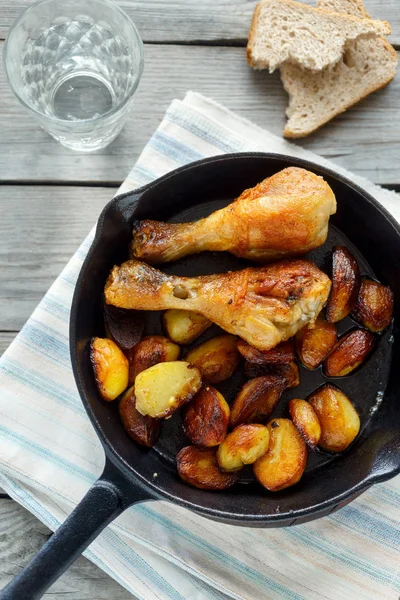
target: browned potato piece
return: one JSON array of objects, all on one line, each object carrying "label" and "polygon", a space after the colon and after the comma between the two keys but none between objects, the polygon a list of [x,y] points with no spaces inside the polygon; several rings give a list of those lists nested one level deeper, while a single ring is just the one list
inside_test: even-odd
[{"label": "browned potato piece", "polygon": [[217,455],[217,459],[220,469],[226,472],[231,472],[240,470],[244,465],[253,463],[259,458],[265,454],[268,449],[269,443],[269,429],[263,425],[257,424],[245,424],[237,427],[228,435],[218,448]]},{"label": "browned potato piece", "polygon": [[139,342],[142,337],[144,328],[144,318],[143,311],[129,310],[120,308],[110,305],[104,304],[104,319],[106,332],[106,336],[116,342],[123,352],[128,352],[135,345]]},{"label": "browned potato piece", "polygon": [[186,355],[185,360],[196,366],[201,371],[202,375],[203,381],[207,383],[218,383],[229,378],[233,373],[238,365],[240,357],[237,347],[236,337],[231,335],[226,334],[215,337],[201,344],[193,349]]},{"label": "browned potato piece", "polygon": [[136,400],[134,392],[134,387],[132,386],[124,394],[119,404],[119,412],[124,428],[132,439],[138,443],[147,447],[152,447],[156,442],[160,432],[161,426],[161,420],[152,418],[148,416],[144,416],[136,410]]},{"label": "browned potato piece", "polygon": [[251,363],[260,365],[271,364],[287,364],[294,360],[295,358],[292,340],[282,342],[273,348],[267,351],[261,351],[255,348],[243,340],[239,339],[237,343],[238,350],[247,361]]},{"label": "browned potato piece", "polygon": [[320,447],[331,452],[343,452],[356,437],[360,428],[360,419],[354,407],[348,397],[338,388],[330,384],[326,384],[313,393],[308,399],[317,414],[321,427],[321,434],[319,442]]},{"label": "browned potato piece", "polygon": [[367,357],[372,350],[375,344],[375,340],[374,336],[371,332],[361,329],[356,329],[340,338],[336,347],[324,362],[324,366],[325,374],[329,377],[337,377],[347,375],[356,369]]},{"label": "browned potato piece", "polygon": [[218,446],[224,439],[226,435],[229,422],[230,413],[230,409],[228,404],[220,392],[208,385],[201,389],[187,405],[182,408],[183,426],[185,434],[190,439],[193,444],[208,447]]},{"label": "browned potato piece", "polygon": [[133,385],[136,377],[139,373],[156,364],[162,362],[177,361],[180,355],[180,348],[166,337],[154,335],[156,336],[147,336],[140,341],[128,354],[129,364],[129,385]]},{"label": "browned potato piece", "polygon": [[286,365],[277,365],[275,371],[277,375],[285,379],[286,383],[286,388],[292,388],[297,387],[300,383],[300,377],[299,368],[295,361],[293,361]]},{"label": "browned potato piece", "polygon": [[296,335],[296,350],[299,358],[303,365],[310,369],[314,369],[318,367],[333,349],[337,340],[337,332],[336,327],[333,323],[329,323],[320,315],[315,323],[314,328],[303,327]]},{"label": "browned potato piece", "polygon": [[250,379],[268,375],[275,375],[285,379],[285,388],[290,388],[297,387],[300,383],[300,375],[298,365],[293,361],[288,364],[274,365],[257,365],[247,362],[244,364],[244,372],[246,377]]},{"label": "browned potato piece", "polygon": [[340,321],[350,314],[356,304],[360,283],[360,275],[358,265],[356,260],[346,247],[342,246],[338,246],[333,250],[332,261],[332,286],[327,308],[327,321],[333,323]]},{"label": "browned potato piece", "polygon": [[321,435],[321,427],[317,416],[311,404],[305,400],[299,399],[291,399],[288,405],[290,415],[298,431],[310,448],[314,449],[318,443]]},{"label": "browned potato piece", "polygon": [[175,342],[182,345],[186,345],[191,343],[211,326],[212,322],[202,315],[191,311],[176,309],[170,309],[163,313],[163,325],[166,332],[170,339]]},{"label": "browned potato piece", "polygon": [[134,387],[136,398],[136,409],[143,415],[148,415],[155,418],[169,417],[173,412],[187,402],[191,400],[201,387],[201,375],[199,370],[191,364],[181,361],[167,362],[159,363],[138,374],[136,378]]},{"label": "browned potato piece", "polygon": [[270,441],[267,453],[255,462],[253,468],[254,473],[258,481],[267,489],[271,491],[278,491],[293,485],[299,481],[304,471],[307,460],[307,449],[304,441],[293,424],[289,419],[280,418],[270,421],[267,426],[270,434]]},{"label": "browned potato piece", "polygon": [[118,397],[126,389],[128,385],[129,363],[126,357],[114,341],[109,339],[96,337],[91,340],[90,356],[98,388],[103,399],[107,401],[111,401]]},{"label": "browned potato piece", "polygon": [[232,486],[238,481],[239,473],[224,473],[219,470],[216,455],[216,449],[201,448],[196,446],[187,446],[180,451],[177,456],[177,468],[179,476],[188,483],[198,488],[212,490],[223,490]]},{"label": "browned potato piece", "polygon": [[372,280],[366,279],[362,281],[356,305],[353,314],[354,318],[370,330],[374,332],[378,332],[382,331],[389,326],[392,318],[394,301],[393,293],[390,288]]},{"label": "browned potato piece", "polygon": [[282,393],[286,386],[286,380],[276,375],[268,375],[252,379],[244,385],[237,395],[231,407],[230,424],[234,429],[237,425],[265,421],[274,409],[280,398]]}]

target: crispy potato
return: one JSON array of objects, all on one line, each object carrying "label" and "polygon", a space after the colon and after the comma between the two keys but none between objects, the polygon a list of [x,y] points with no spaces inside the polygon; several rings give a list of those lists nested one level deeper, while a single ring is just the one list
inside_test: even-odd
[{"label": "crispy potato", "polygon": [[179,361],[159,363],[138,374],[135,380],[134,388],[136,397],[136,408],[143,415],[148,415],[155,418],[169,417],[174,411],[190,400],[199,390],[201,386],[201,375],[199,369],[187,362]]},{"label": "crispy potato", "polygon": [[233,429],[238,425],[265,421],[274,409],[280,398],[286,386],[286,380],[281,377],[274,375],[268,375],[252,379],[243,386],[237,395],[231,407],[230,424]]},{"label": "crispy potato", "polygon": [[256,365],[246,361],[244,367],[244,373],[247,378],[251,379],[268,375],[274,375],[279,377],[285,379],[285,388],[292,388],[297,387],[300,383],[300,372],[297,364],[293,361],[288,364],[274,365]]},{"label": "crispy potato", "polygon": [[318,445],[322,448],[331,452],[341,452],[345,450],[358,434],[360,427],[360,418],[348,397],[338,388],[330,384],[325,384],[313,393],[308,399],[317,414],[321,427],[321,435]]},{"label": "crispy potato", "polygon": [[188,404],[183,407],[182,412],[184,433],[190,439],[193,444],[208,447],[218,446],[224,439],[226,435],[229,422],[230,412],[229,406],[222,394],[212,387],[207,385],[200,390]]},{"label": "crispy potato", "polygon": [[285,379],[286,383],[286,388],[292,388],[297,387],[300,383],[300,375],[299,368],[296,362],[293,361],[286,365],[277,365],[275,369],[276,374],[281,377]]},{"label": "crispy potato", "polygon": [[240,470],[244,465],[253,463],[259,458],[265,454],[268,449],[269,443],[269,429],[263,425],[257,424],[244,424],[235,428],[225,439],[220,445],[217,452],[217,459],[220,469],[226,472],[231,472]]},{"label": "crispy potato", "polygon": [[187,446],[180,451],[177,456],[177,468],[179,476],[188,483],[198,488],[212,490],[223,490],[232,486],[238,481],[239,473],[224,473],[219,470],[216,455],[216,449],[202,448],[195,446]]},{"label": "crispy potato", "polygon": [[163,317],[163,325],[166,332],[170,339],[175,342],[182,345],[186,345],[191,343],[211,326],[212,322],[202,315],[191,311],[176,309],[171,309],[164,312]]},{"label": "crispy potato", "polygon": [[305,327],[296,334],[296,349],[298,357],[304,366],[310,369],[314,369],[318,367],[333,349],[337,340],[337,331],[336,327],[333,323],[329,323],[320,315],[312,328]]},{"label": "crispy potato", "polygon": [[144,416],[136,410],[136,398],[134,392],[134,387],[132,386],[124,394],[119,404],[119,412],[124,428],[132,439],[138,443],[147,447],[152,447],[157,440],[161,429],[161,420],[153,418],[149,416]]},{"label": "crispy potato", "polygon": [[117,398],[128,387],[129,365],[128,360],[121,350],[114,341],[109,339],[96,337],[92,339],[90,347],[90,357],[99,391],[103,399],[107,401],[111,401]]},{"label": "crispy potato", "polygon": [[162,362],[177,361],[180,355],[180,348],[166,337],[156,336],[147,336],[132,348],[128,354],[129,364],[129,385],[133,385],[136,377],[139,373],[156,364]]},{"label": "crispy potato", "polygon": [[201,344],[193,349],[186,355],[185,360],[196,366],[201,371],[202,375],[203,381],[207,383],[218,383],[229,378],[233,373],[238,365],[240,357],[237,347],[236,337],[231,335],[226,334],[215,337]]},{"label": "crispy potato", "polygon": [[360,283],[360,274],[357,261],[345,246],[338,246],[333,250],[332,261],[332,286],[327,308],[327,321],[333,323],[340,321],[350,314],[356,304]]},{"label": "crispy potato", "polygon": [[324,368],[325,374],[329,377],[338,377],[347,375],[356,369],[368,356],[374,347],[375,343],[374,335],[370,332],[362,329],[356,329],[340,338],[335,348],[324,362]]},{"label": "crispy potato", "polygon": [[389,326],[392,318],[394,305],[394,298],[393,293],[390,288],[372,280],[366,279],[362,281],[356,305],[352,314],[356,320],[373,332],[380,332]]},{"label": "crispy potato", "polygon": [[271,491],[278,491],[293,485],[299,481],[304,471],[307,460],[307,449],[304,441],[293,424],[289,419],[280,418],[275,419],[268,423],[267,427],[270,434],[270,441],[268,450],[265,455],[260,458],[254,463],[253,470],[258,481],[267,489]]},{"label": "crispy potato", "polygon": [[290,415],[297,429],[309,447],[313,449],[317,446],[321,435],[321,427],[317,416],[311,404],[305,400],[299,399],[291,399],[288,405]]},{"label": "crispy potato", "polygon": [[121,348],[123,352],[127,352],[141,340],[143,333],[145,320],[142,311],[131,310],[123,309],[110,305],[104,303],[103,308],[105,328],[107,338],[112,339]]},{"label": "crispy potato", "polygon": [[292,340],[282,342],[273,348],[267,351],[262,351],[255,348],[243,340],[239,339],[237,343],[237,347],[240,353],[248,362],[259,365],[272,364],[287,364],[294,360],[295,358]]}]

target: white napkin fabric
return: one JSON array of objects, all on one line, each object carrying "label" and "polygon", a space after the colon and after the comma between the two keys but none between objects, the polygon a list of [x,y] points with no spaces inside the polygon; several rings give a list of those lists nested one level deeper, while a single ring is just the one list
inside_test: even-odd
[{"label": "white napkin fabric", "polygon": [[[215,523],[167,502],[154,501],[131,507],[93,542],[85,555],[141,600],[205,600],[233,598],[243,600],[399,600],[400,534],[399,528],[400,476],[389,482],[374,486],[352,503],[330,516],[307,524],[285,529],[252,529]],[[75,283],[81,266],[93,238],[93,230],[65,268],[0,361],[0,486],[54,531],[64,520],[102,471],[104,464],[104,453],[78,396],[71,369],[68,344],[69,311]],[[397,194],[385,190],[308,151],[287,142],[243,119],[205,97],[190,91],[183,101],[174,100],[120,191],[134,189],[182,165],[207,156],[240,151],[267,151],[302,157],[336,170],[366,189],[400,221],[400,200]]]}]

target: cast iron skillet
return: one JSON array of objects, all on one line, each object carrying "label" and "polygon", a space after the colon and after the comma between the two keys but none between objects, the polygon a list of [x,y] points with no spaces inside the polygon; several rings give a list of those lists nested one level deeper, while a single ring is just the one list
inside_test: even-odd
[{"label": "cast iron skillet", "polygon": [[[206,159],[181,168],[142,188],[116,198],[107,205],[100,217],[95,238],[77,281],[71,312],[70,343],[72,366],[82,401],[105,450],[106,462],[104,472],[71,515],[28,566],[1,594],[1,598],[17,600],[39,598],[108,523],[133,503],[157,498],[171,501],[211,519],[244,526],[265,527],[288,526],[324,516],[343,506],[373,484],[389,479],[400,471],[400,369],[394,366],[399,365],[400,343],[398,325],[400,321],[400,229],[393,219],[372,197],[338,174],[306,161],[281,155],[244,153]],[[88,345],[92,336],[103,336],[102,299],[103,287],[111,267],[127,259],[133,219],[151,218],[162,220],[195,220],[230,202],[245,189],[290,165],[303,167],[323,176],[333,189],[338,201],[338,212],[331,220],[329,239],[323,247],[311,253],[310,257],[322,268],[333,244],[346,244],[356,256],[363,274],[375,277],[393,289],[396,303],[393,328],[382,335],[377,348],[367,364],[352,375],[334,381],[350,396],[361,416],[362,428],[359,436],[347,452],[335,457],[325,453],[313,454],[300,484],[283,491],[270,494],[245,473],[240,484],[222,493],[195,489],[181,481],[177,475],[174,461],[176,453],[186,443],[180,429],[179,416],[167,421],[160,440],[154,449],[148,450],[138,446],[126,434],[118,417],[116,403],[104,403],[98,394],[89,359]],[[195,275],[241,268],[244,262],[224,253],[205,254],[185,258],[174,265],[162,265],[166,272],[188,275]],[[325,381],[322,373],[302,369],[300,386],[284,397],[304,397]],[[241,373],[219,388],[231,400],[240,384]],[[145,333],[161,333],[159,315],[150,313]],[[348,319],[340,325],[342,332],[355,325]],[[287,402],[283,401],[277,414],[285,414]]]}]

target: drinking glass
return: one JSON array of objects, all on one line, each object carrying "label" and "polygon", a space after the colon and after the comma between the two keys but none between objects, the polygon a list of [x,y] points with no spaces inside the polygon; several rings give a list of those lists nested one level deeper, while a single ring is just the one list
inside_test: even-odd
[{"label": "drinking glass", "polygon": [[4,64],[10,86],[21,103],[28,108],[47,132],[68,148],[81,151],[93,151],[104,147],[112,141],[120,132],[127,117],[143,70],[143,44],[135,25],[123,11],[107,0],[39,0],[24,11],[11,28],[4,49]]}]

